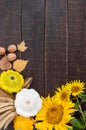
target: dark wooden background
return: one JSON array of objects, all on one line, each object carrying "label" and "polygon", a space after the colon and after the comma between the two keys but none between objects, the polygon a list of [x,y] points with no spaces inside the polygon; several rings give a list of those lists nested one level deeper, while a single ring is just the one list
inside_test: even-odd
[{"label": "dark wooden background", "polygon": [[[33,82],[31,86],[31,87],[35,89],[42,95],[48,96],[46,95],[49,93],[54,94],[54,90],[56,90],[56,87],[62,85],[60,84],[65,84],[66,81],[70,81],[75,79],[79,79],[82,81],[86,81],[86,0],[0,0],[0,46],[2,46],[6,47],[10,44],[18,44],[20,41],[25,40],[26,44],[28,47],[27,51],[23,54],[22,53],[22,58],[27,59],[31,60],[30,61],[27,67],[23,73],[25,77],[32,76],[33,76]],[[12,126],[8,126],[8,130],[13,130]]]}]

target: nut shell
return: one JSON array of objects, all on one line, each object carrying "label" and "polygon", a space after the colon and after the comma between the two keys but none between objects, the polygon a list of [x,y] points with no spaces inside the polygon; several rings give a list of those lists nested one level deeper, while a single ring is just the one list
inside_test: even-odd
[{"label": "nut shell", "polygon": [[6,49],[4,47],[0,47],[0,55],[4,55],[6,53]]},{"label": "nut shell", "polygon": [[16,58],[17,57],[15,53],[9,53],[7,56],[8,60],[10,61],[14,61]]},{"label": "nut shell", "polygon": [[17,50],[16,45],[9,45],[7,49],[9,53],[10,52],[11,53],[16,51]]}]

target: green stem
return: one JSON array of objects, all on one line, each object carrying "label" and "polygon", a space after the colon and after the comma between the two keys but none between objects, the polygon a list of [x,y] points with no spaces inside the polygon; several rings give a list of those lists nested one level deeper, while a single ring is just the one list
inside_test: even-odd
[{"label": "green stem", "polygon": [[77,98],[77,104],[78,102],[80,112],[82,116],[83,122],[84,120],[85,127],[86,129],[86,123],[84,114],[80,103],[78,99],[78,96]]}]

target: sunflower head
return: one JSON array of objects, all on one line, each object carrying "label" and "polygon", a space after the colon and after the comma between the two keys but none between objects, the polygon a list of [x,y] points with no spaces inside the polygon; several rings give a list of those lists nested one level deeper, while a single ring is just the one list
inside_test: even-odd
[{"label": "sunflower head", "polygon": [[17,91],[21,90],[24,84],[24,80],[22,75],[17,72],[12,70],[7,70],[9,71],[5,71],[1,73],[0,80],[0,88],[10,93],[19,92]]},{"label": "sunflower head", "polygon": [[43,106],[42,108],[36,116],[36,121],[37,119],[38,123],[36,123],[36,128],[42,130],[42,129],[46,130],[50,130],[54,128],[56,130],[62,130],[66,129],[64,130],[68,129],[69,126],[67,124],[72,118],[71,114],[76,110],[73,109],[74,105],[71,101],[67,102],[57,102],[54,97],[50,98],[49,96],[45,98],[42,98],[43,102]]},{"label": "sunflower head", "polygon": [[54,96],[57,101],[69,101],[70,99],[70,92],[66,86],[62,85],[61,87],[57,88],[57,91],[55,91],[55,96]]},{"label": "sunflower head", "polygon": [[21,116],[17,116],[14,120],[14,130],[33,130],[33,125],[35,122],[33,118],[26,118]]},{"label": "sunflower head", "polygon": [[51,104],[53,105],[49,107],[46,113],[46,119],[49,124],[57,124],[62,120],[63,112],[64,109],[63,106],[54,104]]},{"label": "sunflower head", "polygon": [[81,80],[75,80],[73,81],[72,81],[66,84],[66,87],[70,89],[69,90],[73,96],[76,96],[84,92],[85,86],[84,88],[85,84],[86,83],[79,81]]}]

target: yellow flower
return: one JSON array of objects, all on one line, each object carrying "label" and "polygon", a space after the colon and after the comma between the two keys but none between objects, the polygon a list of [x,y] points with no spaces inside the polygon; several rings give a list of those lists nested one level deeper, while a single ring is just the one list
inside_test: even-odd
[{"label": "yellow flower", "polygon": [[84,82],[80,82],[80,80],[75,80],[73,81],[72,81],[66,84],[67,88],[69,88],[69,90],[73,96],[76,96],[84,92],[85,86],[84,88],[85,84]]},{"label": "yellow flower", "polygon": [[14,120],[13,124],[14,122],[14,130],[33,130],[33,125],[35,122],[33,118],[26,118],[21,116],[17,116]]},{"label": "yellow flower", "polygon": [[51,99],[49,95],[48,97],[44,98],[42,98],[43,102],[43,105],[41,110],[40,110],[36,116],[36,120],[38,121],[36,124],[36,128],[42,130],[52,130],[54,128],[56,130],[68,130],[68,128],[73,128],[68,125],[67,124],[73,117],[71,115],[75,110],[73,109],[74,105],[71,101],[69,102],[62,102],[60,103],[55,100],[56,99],[52,97]]},{"label": "yellow flower", "polygon": [[56,100],[60,102],[61,100],[61,102],[64,101],[69,101],[70,99],[70,93],[68,89],[68,88],[63,85],[61,85],[63,86],[56,89],[58,90],[54,92],[56,93],[54,97],[55,99],[56,97]]},{"label": "yellow flower", "polygon": [[17,72],[12,70],[7,70],[9,71],[5,71],[1,73],[0,80],[0,88],[10,93],[17,92],[22,89],[22,88],[24,84],[24,80],[22,75]]}]

